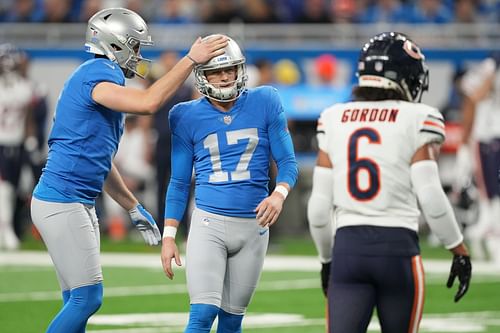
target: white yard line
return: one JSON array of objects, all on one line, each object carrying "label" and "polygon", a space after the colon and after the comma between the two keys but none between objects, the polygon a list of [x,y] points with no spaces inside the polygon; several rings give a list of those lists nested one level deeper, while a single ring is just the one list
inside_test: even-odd
[{"label": "white yard line", "polygon": [[[114,297],[138,296],[151,295],[156,295],[179,294],[187,293],[187,289],[185,284],[170,284],[167,283],[160,285],[134,286],[122,287],[105,287],[105,298]],[[264,291],[290,290],[309,289],[319,288],[319,279],[300,279],[296,280],[263,281],[259,284],[258,291]],[[36,291],[32,292],[0,293],[0,303],[26,301],[38,301],[57,300],[61,299],[61,293],[58,291]]]},{"label": "white yard line", "polygon": [[[312,256],[286,256],[268,255],[265,260],[264,267],[264,271],[293,271],[316,272],[321,268],[318,259]],[[103,267],[136,267],[162,269],[160,258],[159,254],[112,253],[101,253],[101,260]],[[4,252],[0,253],[0,270],[2,266],[39,266],[43,267],[52,266],[51,260],[47,252],[43,251],[20,251],[18,252]],[[451,260],[433,260],[424,258],[423,261],[425,273],[440,273],[447,274],[449,271]],[[489,262],[473,262],[473,270],[475,274],[500,276],[500,266]]]},{"label": "white yard line", "polygon": [[[89,319],[89,325],[112,326],[123,326],[119,329],[101,330],[100,332],[111,333],[125,332],[130,333],[177,332],[183,332],[189,316],[188,313],[176,312],[171,312],[167,313],[151,313],[131,314],[95,315]],[[246,314],[242,324],[246,329],[250,329],[278,327],[285,327],[324,326],[325,318],[304,318],[304,315],[289,313],[250,313]],[[212,326],[217,327],[217,318]],[[142,326],[139,328],[133,328],[129,326]],[[86,330],[89,332],[99,332],[99,331]]]},{"label": "white yard line", "polygon": [[[47,252],[22,251],[20,252],[0,253],[0,270],[4,269],[10,271],[22,273],[25,268],[36,267],[51,269],[52,263]],[[132,267],[147,268],[161,271],[161,266],[158,255],[152,254],[128,254],[104,253],[101,255],[103,267]],[[106,287],[105,292],[106,297],[115,297],[187,293],[185,284],[173,284],[166,282],[165,284],[157,285],[117,287]],[[297,256],[271,256],[266,257],[264,271],[291,271],[318,272],[319,264],[315,257]],[[258,291],[294,290],[305,289],[319,289],[319,278],[308,279],[277,280],[273,281],[263,281],[259,284]],[[18,292],[0,293],[0,302],[38,301],[53,300],[59,300],[61,296],[59,291],[34,291],[32,292]],[[426,279],[427,284],[445,284],[442,276],[448,274],[450,262],[442,260],[428,260],[423,262],[425,271],[428,275]],[[500,268],[488,263],[481,262],[473,264],[475,276],[474,283],[495,281],[500,275]]]},{"label": "white yard line", "polygon": [[[182,332],[188,319],[188,313],[176,312],[169,313],[113,314],[95,314],[89,321],[89,325],[110,326],[114,326],[115,328],[106,329],[97,331],[88,329],[87,332],[120,333],[159,333]],[[477,312],[446,314],[427,314],[422,320],[420,327],[420,332],[445,332],[450,333],[469,332],[484,332],[489,327],[496,327],[500,325],[499,318],[500,312],[485,311]],[[325,327],[325,318],[305,318],[302,314],[288,313],[254,313],[250,312],[244,317],[243,326],[247,329],[297,327]],[[377,318],[373,317],[369,326],[369,332],[380,332],[380,327]],[[130,326],[141,326],[139,329]],[[215,322],[213,327],[218,326]],[[116,326],[121,326],[118,330]]]}]

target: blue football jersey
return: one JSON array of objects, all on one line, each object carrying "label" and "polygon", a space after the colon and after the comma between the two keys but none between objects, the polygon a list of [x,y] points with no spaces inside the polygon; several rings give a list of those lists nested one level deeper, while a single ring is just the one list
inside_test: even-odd
[{"label": "blue football jersey", "polygon": [[[174,207],[177,201],[186,200],[175,195],[176,189],[184,188],[184,193],[191,177],[191,170],[194,165],[195,179],[195,199],[197,207],[206,211],[227,216],[254,217],[257,205],[268,196],[269,167],[271,157],[278,161],[278,167],[285,165],[279,161],[284,160],[291,163],[291,176],[281,176],[292,187],[296,178],[296,163],[282,105],[276,90],[271,87],[261,87],[244,91],[229,112],[223,112],[217,109],[205,98],[178,104],[170,112],[169,119],[172,132],[172,161],[173,169],[166,202],[166,217],[180,220],[185,208],[180,212]],[[273,147],[272,137],[276,148]]]},{"label": "blue football jersey", "polygon": [[107,59],[97,58],[83,63],[70,77],[66,82],[58,100],[53,125],[48,142],[49,146],[48,159],[39,182],[34,191],[34,196],[41,200],[56,202],[79,202],[93,204],[97,196],[101,193],[104,182],[110,170],[112,159],[117,150],[124,126],[124,114],[107,108],[95,102],[92,98],[92,91],[96,84],[105,81],[121,85],[125,85],[125,77],[119,66]]}]

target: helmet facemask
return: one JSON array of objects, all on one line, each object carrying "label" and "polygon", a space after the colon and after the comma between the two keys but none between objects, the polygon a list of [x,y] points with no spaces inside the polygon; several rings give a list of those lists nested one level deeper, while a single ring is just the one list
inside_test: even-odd
[{"label": "helmet facemask", "polygon": [[144,41],[139,40],[133,37],[129,37],[127,41],[123,45],[127,50],[120,49],[122,50],[117,49],[117,46],[113,45],[115,49],[114,54],[117,62],[124,71],[124,73],[127,78],[131,78],[135,75],[144,78],[149,74],[151,67],[151,60],[141,57],[140,50],[141,46],[146,45],[152,45],[152,42]]},{"label": "helmet facemask", "polygon": [[[235,64],[236,75],[234,81],[224,82],[214,82],[210,83],[207,78],[206,73],[211,69],[199,70],[195,70],[196,86],[201,94],[211,99],[221,102],[228,102],[236,100],[245,88],[247,79],[246,71],[246,67],[244,63]],[[211,70],[222,70],[234,66],[227,66]]]},{"label": "helmet facemask", "polygon": [[[236,42],[229,38],[229,42],[225,49],[223,54],[213,58],[206,64],[196,66],[194,70],[195,78],[195,86],[200,93],[210,99],[221,102],[228,102],[236,100],[239,97],[246,87],[246,83],[248,78],[246,72],[245,58]],[[224,86],[232,83],[232,86],[220,87],[218,83],[210,83],[205,75],[207,71],[227,69],[226,68],[236,67],[236,76],[233,82],[220,82]],[[207,39],[213,36],[209,36],[204,38]]]}]

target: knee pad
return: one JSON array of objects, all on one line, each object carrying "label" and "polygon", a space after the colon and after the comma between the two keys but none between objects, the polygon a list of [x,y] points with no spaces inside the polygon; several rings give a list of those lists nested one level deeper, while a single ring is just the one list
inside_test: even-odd
[{"label": "knee pad", "polygon": [[241,328],[243,317],[243,315],[239,314],[232,314],[220,309],[218,315],[218,322],[217,333],[241,333],[242,329]]},{"label": "knee pad", "polygon": [[213,322],[219,311],[219,307],[211,304],[191,304],[190,309],[189,323],[184,333],[209,333],[211,329]]}]

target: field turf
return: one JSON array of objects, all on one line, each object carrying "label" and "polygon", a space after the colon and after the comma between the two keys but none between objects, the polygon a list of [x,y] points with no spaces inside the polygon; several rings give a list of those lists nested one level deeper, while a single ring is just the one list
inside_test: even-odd
[{"label": "field turf", "polygon": [[[87,332],[118,333],[147,333],[182,332],[187,319],[188,300],[183,269],[177,269],[174,281],[167,280],[163,274],[156,247],[155,253],[144,253],[141,258],[117,253],[111,254],[124,261],[118,263],[116,259],[110,259],[112,264],[103,263],[105,280],[105,293],[103,306],[90,320]],[[315,268],[316,262],[314,257],[301,256],[295,268],[291,266],[280,268],[270,265],[263,273],[259,287],[253,299],[244,322],[244,332],[274,333],[278,332],[295,333],[304,332],[308,333],[325,332],[325,302],[319,287],[319,276]],[[446,261],[436,259],[449,258],[448,252],[423,247],[424,264],[429,264],[433,267],[426,270],[426,303],[420,332],[487,333],[500,333],[500,269],[486,265],[478,265],[479,271],[475,273],[469,293],[458,303],[453,303],[454,287],[451,291],[445,287],[448,265]],[[42,247],[41,251],[21,251],[18,259],[14,254],[0,253],[0,331],[12,333],[43,333],[50,320],[59,310],[61,303],[55,274]],[[314,253],[309,240],[283,240],[270,249],[271,254],[278,253],[308,255]],[[378,324],[375,317],[370,326],[370,332],[379,332]],[[287,257],[274,257],[276,263],[285,262]],[[126,250],[135,250],[136,245],[121,245]],[[32,249],[37,247],[34,242],[23,246]],[[103,246],[105,254],[107,245],[104,241]]]}]

